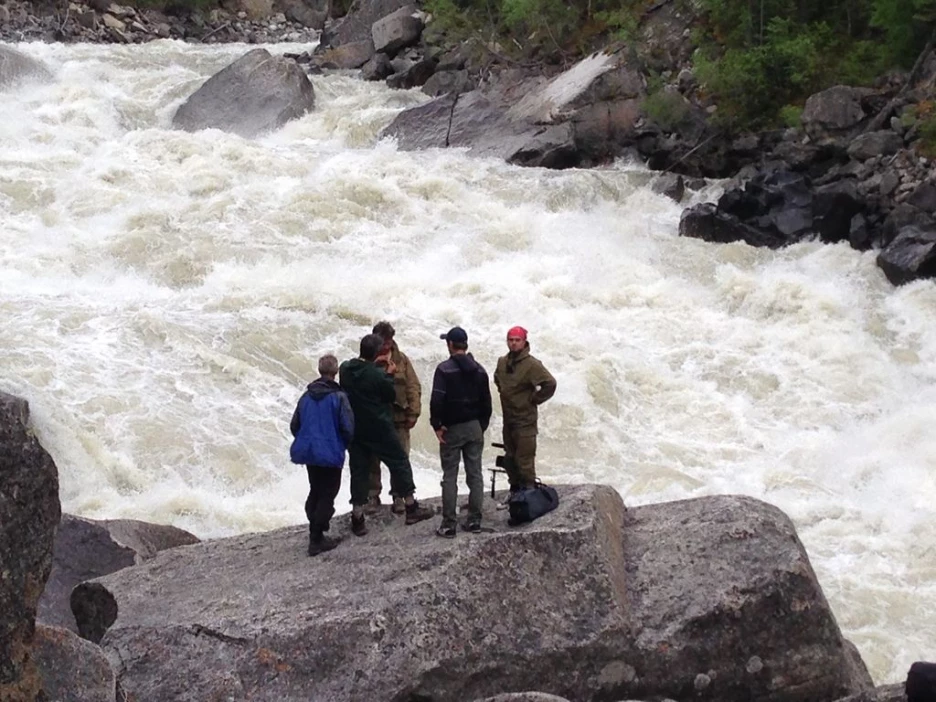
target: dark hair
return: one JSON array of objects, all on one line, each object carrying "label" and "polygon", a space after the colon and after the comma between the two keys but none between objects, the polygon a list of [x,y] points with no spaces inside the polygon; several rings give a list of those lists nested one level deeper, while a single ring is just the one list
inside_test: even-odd
[{"label": "dark hair", "polygon": [[392,340],[395,335],[395,328],[387,321],[381,321],[374,325],[372,332],[381,336],[386,340]]},{"label": "dark hair", "polygon": [[384,344],[384,338],[377,334],[368,334],[361,339],[360,344],[360,358],[366,361],[373,361],[381,350]]},{"label": "dark hair", "polygon": [[450,340],[449,344],[451,344],[452,348],[456,350],[467,350],[468,346],[467,342],[451,342]]}]

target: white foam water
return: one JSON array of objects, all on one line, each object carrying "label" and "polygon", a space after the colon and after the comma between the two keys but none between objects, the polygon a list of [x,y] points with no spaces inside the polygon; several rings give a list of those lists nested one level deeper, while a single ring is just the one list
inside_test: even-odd
[{"label": "white foam water", "polygon": [[[162,40],[142,46],[23,44],[16,48],[47,63],[55,77],[50,83],[20,85],[0,103],[0,389],[29,399],[36,432],[59,466],[64,510],[95,518],[130,517],[175,524],[206,538],[303,522],[305,470],[288,462],[289,417],[321,354],[354,357],[359,339],[378,319],[391,319],[424,384],[424,414],[432,370],[445,354],[438,335],[456,323],[466,327],[474,355],[492,371],[510,325],[521,324],[531,331],[532,350],[558,378],[559,392],[541,411],[539,472],[551,482],[609,482],[631,506],[720,493],[743,493],[776,504],[792,517],[845,634],[857,644],[878,683],[902,680],[911,661],[932,656],[936,627],[936,289],[929,281],[892,289],[874,263],[874,254],[807,242],[775,252],[678,238],[680,207],[650,190],[651,175],[635,166],[553,172],[470,158],[460,150],[403,153],[376,135],[401,109],[427,99],[416,91],[394,91],[341,74],[316,77],[317,109],[273,134],[253,141],[215,131],[188,133],[168,129],[173,111],[204,79],[247,50],[246,46],[203,47]],[[438,495],[440,475],[433,435],[424,418],[415,428],[413,456],[419,496]],[[274,53],[309,48],[273,45]]]}]

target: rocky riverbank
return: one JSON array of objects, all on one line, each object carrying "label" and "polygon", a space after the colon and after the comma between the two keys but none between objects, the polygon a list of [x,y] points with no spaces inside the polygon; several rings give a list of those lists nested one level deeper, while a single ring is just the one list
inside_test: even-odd
[{"label": "rocky riverbank", "polygon": [[99,0],[88,2],[70,2],[53,6],[17,0],[7,0],[0,4],[0,41],[11,42],[46,41],[131,44],[161,39],[172,39],[202,43],[240,42],[246,43],[315,42],[326,20],[325,11],[299,1],[278,5],[248,2],[231,4],[204,12],[179,11],[175,13]]}]

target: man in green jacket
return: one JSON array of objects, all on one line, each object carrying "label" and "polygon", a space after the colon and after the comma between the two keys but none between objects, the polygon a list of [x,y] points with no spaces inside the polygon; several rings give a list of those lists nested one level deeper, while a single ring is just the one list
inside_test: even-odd
[{"label": "man in green jacket", "polygon": [[376,458],[387,465],[390,473],[391,495],[402,498],[405,504],[406,524],[413,524],[434,516],[434,511],[420,506],[414,497],[415,488],[410,461],[402,447],[393,426],[391,404],[395,397],[393,374],[395,368],[390,360],[387,370],[380,368],[375,362],[383,345],[383,339],[377,334],[368,334],[360,341],[360,357],[343,362],[339,368],[340,385],[348,396],[355,419],[354,437],[348,448],[351,481],[352,533],[362,537],[367,531],[363,509],[368,500],[368,488],[371,462]]},{"label": "man in green jacket", "polygon": [[[378,364],[387,367],[387,362],[392,362],[395,367],[393,375],[395,397],[391,404],[394,429],[408,458],[410,454],[410,430],[415,426],[421,411],[421,384],[409,359],[399,348],[394,340],[395,329],[388,321],[380,321],[373,327],[373,333],[384,338],[384,345],[378,357]],[[374,458],[370,470],[369,497],[365,512],[375,513],[381,502],[380,497],[382,490],[380,459]],[[404,513],[403,499],[396,497],[393,501],[392,511],[396,513]]]},{"label": "man in green jacket", "polygon": [[535,464],[538,406],[554,396],[557,385],[556,381],[539,360],[531,356],[527,330],[516,325],[507,332],[508,354],[500,358],[493,378],[500,395],[503,417],[503,439],[505,455],[505,464],[511,491],[534,485],[536,480]]}]

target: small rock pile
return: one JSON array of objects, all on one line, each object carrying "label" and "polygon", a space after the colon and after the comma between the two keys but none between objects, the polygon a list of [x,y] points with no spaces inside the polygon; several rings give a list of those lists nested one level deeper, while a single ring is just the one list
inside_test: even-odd
[{"label": "small rock pile", "polygon": [[325,15],[302,7],[288,13],[279,12],[263,19],[251,19],[246,12],[216,8],[207,13],[194,12],[182,15],[174,15],[154,9],[142,9],[113,3],[108,0],[92,0],[88,4],[72,2],[60,7],[48,7],[21,0],[8,0],[6,4],[0,4],[0,41],[12,42],[47,41],[99,43],[142,43],[157,39],[175,39],[199,43],[243,42],[247,43],[310,42],[317,41],[319,32],[325,21]]}]

